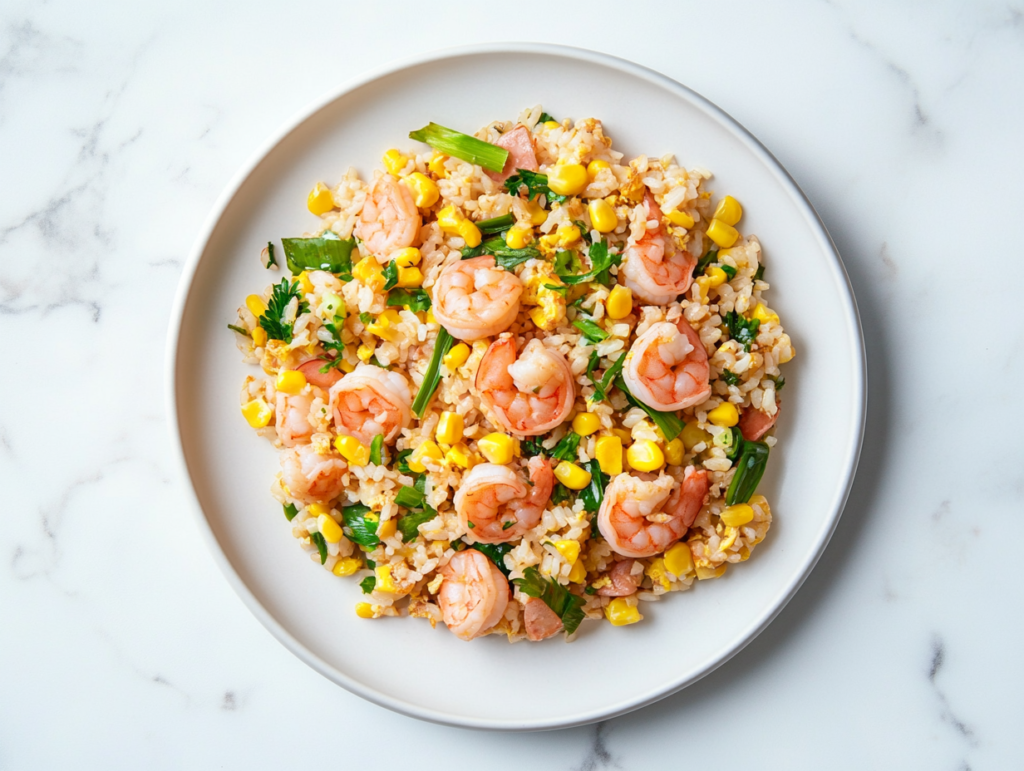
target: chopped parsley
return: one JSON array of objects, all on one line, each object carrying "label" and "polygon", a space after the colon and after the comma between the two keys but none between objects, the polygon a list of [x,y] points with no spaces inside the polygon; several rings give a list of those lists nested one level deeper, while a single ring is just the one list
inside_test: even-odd
[{"label": "chopped parsley", "polygon": [[322,328],[328,331],[329,339],[320,338],[321,344],[327,353],[332,355],[324,355],[320,357],[326,361],[326,364],[321,367],[319,371],[326,374],[331,368],[340,368],[343,361],[345,347],[341,339],[341,332],[339,328],[343,321],[336,318],[333,322],[324,321]]},{"label": "chopped parsley", "polygon": [[538,124],[542,124],[548,122],[559,122],[550,115],[546,112],[542,112],[538,120]]},{"label": "chopped parsley", "polygon": [[724,321],[728,328],[731,338],[743,345],[745,351],[749,352],[753,343],[756,339],[761,321],[757,319],[747,319],[733,310],[725,314]]},{"label": "chopped parsley", "polygon": [[739,376],[732,372],[728,370],[723,370],[720,377],[727,385],[732,386],[737,384],[740,380]]},{"label": "chopped parsley", "polygon": [[282,278],[280,282],[273,286],[272,295],[268,303],[268,309],[259,319],[259,325],[266,331],[269,338],[291,343],[293,337],[294,323],[286,323],[284,319],[288,306],[293,299],[297,301],[298,305],[295,316],[308,312],[309,306],[303,299],[302,291],[298,280],[290,282],[286,278]]},{"label": "chopped parsley", "polygon": [[524,572],[524,578],[512,579],[523,593],[531,597],[542,599],[559,617],[562,621],[567,635],[573,634],[577,629],[585,616],[583,610],[584,600],[568,591],[569,590],[553,579],[543,579],[536,567],[530,566]]},{"label": "chopped parsley", "polygon": [[507,178],[504,184],[505,190],[513,195],[518,195],[520,188],[525,186],[527,193],[527,200],[532,200],[536,197],[541,195],[545,196],[549,204],[564,202],[568,197],[553,193],[548,186],[548,179],[547,175],[523,169],[517,169],[517,173]]}]

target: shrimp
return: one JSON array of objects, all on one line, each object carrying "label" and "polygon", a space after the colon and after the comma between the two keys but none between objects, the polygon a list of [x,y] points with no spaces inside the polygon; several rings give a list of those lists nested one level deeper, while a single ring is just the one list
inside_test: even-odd
[{"label": "shrimp", "polygon": [[506,333],[491,344],[479,364],[475,384],[484,406],[497,424],[513,433],[523,436],[535,436],[546,432],[563,422],[573,407],[575,399],[574,378],[565,357],[559,352],[546,347],[540,339],[529,341],[517,358],[515,340]]},{"label": "shrimp", "polygon": [[389,173],[376,178],[368,194],[354,232],[362,241],[367,250],[382,262],[395,250],[412,246],[417,239],[422,222],[421,217],[410,189]]},{"label": "shrimp", "polygon": [[309,443],[283,451],[280,457],[282,469],[282,482],[290,496],[305,503],[328,502],[341,495],[345,488],[344,476],[348,466],[343,459],[334,455],[319,455]]},{"label": "shrimp", "polygon": [[400,373],[361,363],[329,389],[329,401],[336,427],[339,433],[352,436],[368,445],[376,435],[384,434],[384,442],[391,442],[410,421],[412,396],[406,378]]},{"label": "shrimp", "polygon": [[564,628],[560,618],[542,599],[530,597],[524,607],[524,623],[528,640],[533,641],[540,641],[552,636]]},{"label": "shrimp", "polygon": [[446,565],[440,569],[443,581],[437,595],[443,621],[454,634],[464,640],[469,641],[493,628],[503,616],[509,600],[509,586],[506,578],[490,559],[478,550],[468,549],[454,554]]},{"label": "shrimp", "polygon": [[597,590],[597,594],[603,596],[619,597],[632,595],[637,591],[639,584],[637,577],[633,575],[632,570],[635,560],[627,559],[615,563],[607,574],[610,581],[608,585],[602,586]]},{"label": "shrimp", "polygon": [[705,401],[710,395],[709,368],[706,350],[697,333],[683,318],[676,323],[666,322],[655,323],[635,340],[628,354],[622,376],[633,396],[648,406],[660,411],[673,411],[687,408]]},{"label": "shrimp", "polygon": [[499,543],[519,538],[538,524],[552,492],[554,479],[550,464],[542,456],[534,456],[529,462],[530,485],[525,484],[508,466],[489,464],[477,464],[464,478],[454,497],[454,505],[460,520],[472,542]]},{"label": "shrimp", "polygon": [[324,360],[319,358],[308,359],[296,368],[298,371],[302,372],[305,377],[307,382],[322,389],[328,389],[341,379],[343,373],[335,368],[328,369],[326,373],[319,371],[325,364]]},{"label": "shrimp", "polygon": [[652,195],[648,192],[645,199],[648,215],[647,229],[643,237],[626,248],[623,262],[620,272],[623,276],[625,285],[644,301],[657,305],[666,305],[687,290],[692,282],[692,273],[697,263],[697,257],[686,251],[676,249],[675,244],[663,235],[661,221],[662,213]]},{"label": "shrimp", "polygon": [[750,441],[757,441],[775,425],[781,408],[781,402],[776,396],[776,413],[769,417],[765,412],[749,407],[744,409],[740,416],[738,426],[745,440]]},{"label": "shrimp", "polygon": [[509,155],[503,168],[500,173],[486,172],[489,177],[498,182],[503,182],[520,169],[535,171],[539,169],[532,136],[529,129],[521,124],[517,124],[514,128],[499,137],[494,144],[508,151]]},{"label": "shrimp", "polygon": [[651,557],[666,550],[686,534],[704,503],[709,489],[708,476],[706,470],[688,466],[681,483],[664,473],[650,482],[625,473],[616,476],[606,490],[598,515],[598,529],[614,551],[623,556],[637,558]]},{"label": "shrimp", "polygon": [[310,442],[313,430],[309,422],[309,413],[312,403],[312,396],[307,394],[290,395],[279,391],[276,398],[276,431],[283,445],[289,447]]},{"label": "shrimp", "polygon": [[452,336],[461,340],[473,341],[501,333],[513,323],[519,310],[523,284],[515,274],[497,267],[493,256],[486,255],[450,264],[442,271],[433,288],[433,314]]}]

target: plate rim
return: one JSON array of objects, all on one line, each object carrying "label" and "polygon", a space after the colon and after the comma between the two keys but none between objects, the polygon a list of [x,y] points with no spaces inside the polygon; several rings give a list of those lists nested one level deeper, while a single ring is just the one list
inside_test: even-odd
[{"label": "plate rim", "polygon": [[[404,715],[437,724],[484,730],[517,731],[549,730],[584,725],[629,713],[672,695],[710,674],[743,650],[779,615],[803,584],[826,549],[849,498],[861,454],[867,417],[867,364],[863,328],[852,284],[835,244],[808,197],[781,163],[753,134],[717,105],[687,86],[651,68],[623,58],[588,49],[548,43],[496,42],[436,49],[389,62],[349,80],[303,107],[254,150],[221,192],[207,216],[183,266],[171,311],[165,350],[165,403],[176,468],[186,485],[194,519],[211,554],[230,585],[256,619],[292,654],[329,680],[368,701]],[[852,327],[855,416],[855,429],[845,452],[844,475],[811,553],[774,605],[757,617],[729,648],[716,655],[698,672],[680,682],[639,695],[620,704],[558,718],[504,720],[457,715],[419,706],[362,684],[326,663],[295,638],[260,602],[232,566],[215,534],[196,493],[182,439],[177,392],[180,334],[185,311],[202,255],[231,200],[267,155],[307,120],[341,97],[376,80],[416,66],[443,60],[502,53],[555,56],[601,65],[646,80],[699,107],[725,127],[767,166],[804,214],[839,281],[845,318]]]}]

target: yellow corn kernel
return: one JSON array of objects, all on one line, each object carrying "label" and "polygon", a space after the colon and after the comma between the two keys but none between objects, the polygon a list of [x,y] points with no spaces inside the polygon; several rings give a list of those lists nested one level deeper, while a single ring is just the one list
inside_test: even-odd
[{"label": "yellow corn kernel", "polygon": [[439,189],[436,182],[420,172],[415,172],[403,178],[403,181],[413,194],[415,205],[419,208],[428,208],[434,205],[438,200],[440,196]]},{"label": "yellow corn kernel", "polygon": [[554,471],[554,475],[564,486],[574,490],[582,490],[591,482],[591,474],[579,466],[572,462],[563,460],[559,462]]},{"label": "yellow corn kernel", "polygon": [[641,440],[631,445],[627,451],[627,462],[633,469],[644,472],[652,472],[662,468],[665,462],[665,456],[660,447],[653,440]]},{"label": "yellow corn kernel", "polygon": [[610,168],[610,165],[607,161],[595,159],[590,162],[587,166],[587,174],[589,179],[591,180],[595,179],[602,170]]},{"label": "yellow corn kernel", "polygon": [[400,268],[404,267],[406,268],[416,266],[421,262],[422,256],[420,250],[415,247],[407,247],[395,251],[392,255],[392,258]]},{"label": "yellow corn kernel", "polygon": [[701,300],[705,300],[708,296],[711,280],[708,276],[700,276],[692,283],[699,288],[699,295]]},{"label": "yellow corn kernel", "polygon": [[460,209],[455,204],[450,204],[441,209],[437,215],[437,222],[442,231],[453,235],[457,235],[459,225],[465,218]]},{"label": "yellow corn kernel", "polygon": [[268,308],[268,307],[264,300],[258,295],[252,294],[246,297],[245,304],[251,313],[258,318],[265,314]]},{"label": "yellow corn kernel", "polygon": [[500,465],[509,464],[515,455],[515,441],[511,436],[495,432],[485,436],[478,441],[478,448],[483,455],[490,463]]},{"label": "yellow corn kernel", "polygon": [[568,576],[570,582],[579,584],[584,582],[586,580],[587,572],[586,567],[582,561],[576,561],[572,566]]},{"label": "yellow corn kernel", "polygon": [[685,543],[678,543],[665,552],[664,557],[664,565],[670,573],[678,578],[683,577],[694,571],[692,556],[689,546]]},{"label": "yellow corn kernel", "polygon": [[669,465],[682,465],[684,457],[684,446],[682,440],[677,437],[666,444],[664,452],[666,461]]},{"label": "yellow corn kernel", "polygon": [[268,337],[266,331],[261,327],[257,326],[252,330],[251,334],[254,346],[257,347],[262,347],[266,345]]},{"label": "yellow corn kernel", "polygon": [[553,129],[558,128],[562,125],[558,121],[552,120],[548,120],[550,121],[545,121],[543,125],[549,129]]},{"label": "yellow corn kernel", "polygon": [[453,371],[464,364],[468,360],[471,350],[469,346],[465,343],[461,342],[451,348],[447,354],[443,357],[443,362],[449,371]]},{"label": "yellow corn kernel", "polygon": [[426,313],[426,323],[432,324],[436,324],[437,320],[433,313],[432,309],[428,309]]},{"label": "yellow corn kernel", "polygon": [[322,215],[332,210],[335,206],[333,196],[330,190],[322,182],[318,182],[310,192],[307,198],[307,207],[310,212],[318,216]]},{"label": "yellow corn kernel", "polygon": [[617,436],[610,435],[598,437],[595,443],[595,456],[603,473],[613,475],[622,473],[622,439]]},{"label": "yellow corn kernel", "polygon": [[728,281],[728,276],[724,270],[717,266],[708,266],[704,273],[709,280],[708,285],[711,288],[716,288],[722,285]]},{"label": "yellow corn kernel", "polygon": [[739,202],[731,196],[726,195],[719,203],[715,210],[713,217],[730,226],[734,226],[741,220],[743,213],[743,209]]},{"label": "yellow corn kernel", "polygon": [[367,330],[372,334],[382,339],[392,342],[398,339],[398,333],[395,328],[401,319],[397,310],[390,308],[376,316],[375,320],[367,326]]},{"label": "yellow corn kernel", "polygon": [[604,609],[605,616],[613,626],[620,626],[632,624],[639,621],[643,618],[639,612],[638,608],[634,606],[630,606],[625,598],[619,597],[612,600]]},{"label": "yellow corn kernel", "polygon": [[397,267],[398,277],[397,286],[402,288],[417,287],[422,285],[424,278],[423,274],[418,267]]},{"label": "yellow corn kernel", "polygon": [[343,534],[340,525],[328,514],[320,514],[317,519],[319,531],[323,536],[325,541],[329,543],[338,543],[341,539]]},{"label": "yellow corn kernel", "polygon": [[[340,365],[343,372],[347,374],[353,372],[356,366],[347,360],[343,360]],[[372,350],[371,353],[372,356]]]},{"label": "yellow corn kernel", "polygon": [[530,224],[534,226],[538,226],[544,223],[547,219],[548,213],[536,200],[526,202],[526,208],[529,213]]},{"label": "yellow corn kernel", "polygon": [[718,219],[712,219],[708,226],[706,233],[709,238],[722,248],[728,248],[733,246],[739,237],[739,232],[732,226]]},{"label": "yellow corn kernel", "polygon": [[444,454],[435,442],[427,440],[423,442],[415,448],[413,453],[408,458],[407,463],[410,469],[417,473],[424,473],[427,469],[423,462],[425,459],[435,466],[439,465],[444,458]]},{"label": "yellow corn kernel", "polygon": [[528,228],[524,228],[518,225],[510,228],[506,234],[506,243],[509,248],[516,249],[523,249],[532,239],[532,230]]},{"label": "yellow corn kernel", "polygon": [[689,229],[693,227],[695,221],[692,216],[685,212],[676,210],[669,212],[664,216],[674,225]]},{"label": "yellow corn kernel", "polygon": [[337,451],[348,461],[349,465],[360,467],[368,465],[370,457],[370,448],[354,437],[342,435],[338,435],[334,441],[334,445]]},{"label": "yellow corn kernel", "polygon": [[378,565],[374,570],[376,579],[375,591],[390,593],[396,593],[398,589],[392,578],[390,565]]},{"label": "yellow corn kernel", "polygon": [[448,156],[435,152],[428,164],[428,168],[430,172],[439,178],[443,178],[448,175],[444,166]]},{"label": "yellow corn kernel", "polygon": [[482,240],[482,235],[479,229],[474,223],[467,219],[460,224],[458,231],[458,235],[460,235],[469,247],[478,247]]},{"label": "yellow corn kernel", "polygon": [[632,292],[629,288],[617,284],[611,291],[607,299],[605,304],[607,315],[614,320],[618,320],[626,317],[632,312],[633,306],[633,301]]},{"label": "yellow corn kernel", "polygon": [[471,468],[473,464],[473,458],[465,444],[459,443],[451,447],[444,456],[445,462],[451,465],[455,465],[464,468]]},{"label": "yellow corn kernel", "polygon": [[555,166],[548,171],[548,187],[555,193],[559,195],[574,196],[582,193],[589,183],[587,169],[578,163],[568,163]]},{"label": "yellow corn kernel", "polygon": [[728,527],[739,527],[753,520],[754,514],[753,508],[747,504],[736,504],[726,508],[721,512],[720,517],[721,521]]},{"label": "yellow corn kernel", "polygon": [[652,560],[645,570],[645,574],[650,578],[654,584],[660,584],[666,591],[670,589],[671,585],[671,580],[668,575],[664,558],[659,557]]},{"label": "yellow corn kernel", "polygon": [[396,149],[389,149],[383,156],[382,160],[387,172],[393,175],[398,176],[408,163],[410,159],[403,155]]},{"label": "yellow corn kernel", "polygon": [[735,426],[739,421],[739,413],[735,405],[730,402],[725,402],[712,410],[708,414],[708,420],[713,424],[720,427],[727,428]]},{"label": "yellow corn kernel", "polygon": [[278,375],[276,381],[276,389],[281,392],[292,395],[297,394],[305,387],[306,383],[305,375],[301,372],[296,370],[282,370]]},{"label": "yellow corn kernel", "polygon": [[700,428],[698,423],[694,421],[686,424],[681,432],[680,436],[687,452],[691,451],[697,445],[701,443],[707,443],[711,441],[711,435]]},{"label": "yellow corn kernel", "polygon": [[397,520],[393,518],[383,521],[381,521],[377,529],[376,533],[379,539],[384,540],[393,537],[397,530]]},{"label": "yellow corn kernel", "polygon": [[385,281],[381,267],[374,257],[365,257],[354,266],[352,271],[354,277],[375,290],[379,290],[383,288]]},{"label": "yellow corn kernel", "polygon": [[454,445],[463,438],[464,424],[463,416],[457,413],[445,411],[441,415],[436,428],[435,435],[438,442],[449,445]]},{"label": "yellow corn kernel", "polygon": [[780,320],[778,315],[773,312],[770,312],[762,303],[758,303],[751,313],[751,318],[759,320],[763,324],[771,321],[778,324]]},{"label": "yellow corn kernel", "polygon": [[306,507],[309,514],[314,517],[318,517],[322,515],[330,513],[330,507],[322,503],[316,502],[311,504]]},{"label": "yellow corn kernel", "polygon": [[242,415],[252,428],[259,429],[267,426],[274,415],[268,404],[261,398],[257,398],[248,402],[241,407]]},{"label": "yellow corn kernel", "polygon": [[352,575],[362,567],[362,561],[356,558],[342,558],[337,561],[332,569],[334,575],[340,577],[346,577]]},{"label": "yellow corn kernel", "polygon": [[614,231],[618,224],[618,218],[614,208],[606,201],[602,199],[594,199],[590,201],[588,206],[591,222],[594,228],[602,233],[608,233]]},{"label": "yellow corn kernel", "polygon": [[374,348],[365,344],[361,344],[357,350],[357,356],[363,363],[367,363],[374,356]]},{"label": "yellow corn kernel", "polygon": [[581,547],[579,541],[570,539],[562,539],[551,543],[567,563],[571,566],[575,565],[579,557]]},{"label": "yellow corn kernel", "polygon": [[696,566],[695,571],[697,578],[701,580],[705,580],[720,577],[726,572],[727,567],[727,563],[723,563],[717,567],[709,566]]},{"label": "yellow corn kernel", "polygon": [[372,604],[365,602],[356,603],[355,610],[358,617],[365,619],[371,619],[375,617]]},{"label": "yellow corn kernel", "polygon": [[572,422],[572,427],[573,431],[583,437],[588,436],[596,432],[600,427],[600,418],[596,415],[592,413],[581,413],[576,414]]}]

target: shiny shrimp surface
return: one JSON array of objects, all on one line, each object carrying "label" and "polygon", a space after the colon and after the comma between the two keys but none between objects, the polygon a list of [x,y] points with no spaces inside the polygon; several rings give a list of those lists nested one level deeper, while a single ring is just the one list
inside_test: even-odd
[{"label": "shiny shrimp surface", "polygon": [[339,497],[344,490],[344,475],[348,467],[343,459],[336,455],[319,455],[310,444],[303,444],[285,450],[280,457],[282,472],[282,481],[287,491],[292,497],[305,503],[327,502]]},{"label": "shiny shrimp surface", "polygon": [[382,174],[373,184],[367,197],[354,232],[363,242],[363,246],[383,263],[389,254],[395,250],[411,246],[417,241],[422,221],[411,191],[395,177],[389,174]]},{"label": "shiny shrimp surface", "polygon": [[446,565],[440,569],[443,580],[437,595],[443,621],[452,632],[461,639],[469,641],[485,633],[495,626],[502,617],[509,601],[509,586],[504,574],[482,553],[474,549],[467,549],[454,554]]},{"label": "shiny shrimp surface", "polygon": [[437,319],[454,338],[472,341],[501,333],[514,322],[519,310],[523,284],[515,274],[498,267],[493,256],[482,256],[449,264],[440,274],[434,288],[433,313]]},{"label": "shiny shrimp surface", "polygon": [[692,274],[698,258],[686,251],[678,249],[670,239],[664,235],[661,222],[662,214],[652,195],[648,193],[645,200],[647,211],[647,228],[642,238],[627,245],[620,273],[623,277],[625,285],[633,291],[635,295],[651,304],[663,305],[671,302],[686,291],[692,282]]},{"label": "shiny shrimp surface", "polygon": [[466,530],[468,542],[498,543],[510,541],[521,537],[539,523],[553,489],[554,478],[550,463],[539,455],[529,461],[529,485],[511,469],[504,465],[482,464],[473,467],[463,480],[454,498],[454,504],[461,523]]},{"label": "shiny shrimp surface", "polygon": [[376,435],[383,434],[386,442],[393,441],[400,430],[410,423],[412,398],[407,379],[402,374],[370,365],[361,364],[330,388],[330,403],[336,428],[340,434],[352,436],[368,445]]},{"label": "shiny shrimp surface", "polygon": [[660,411],[673,411],[687,408],[704,402],[711,394],[708,356],[698,334],[683,318],[678,323],[662,322],[654,324],[635,340],[628,354],[622,373],[623,378],[633,395],[648,406]]}]

